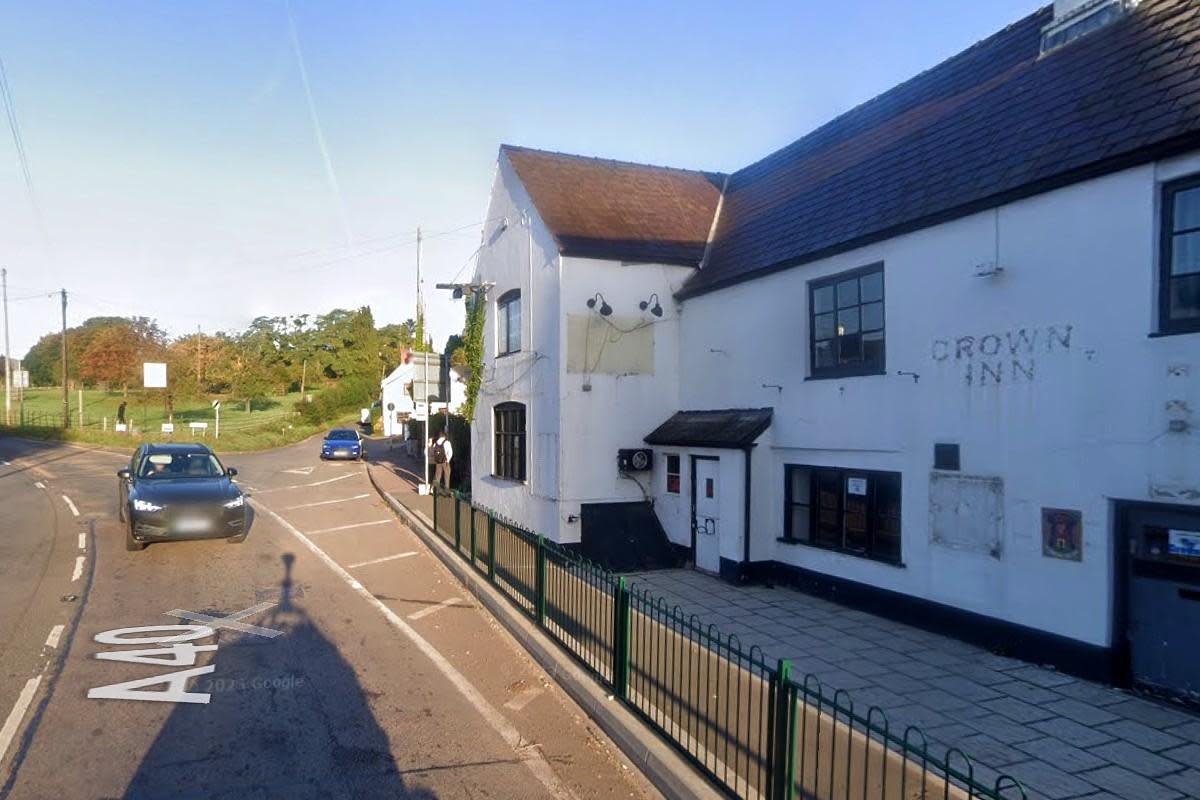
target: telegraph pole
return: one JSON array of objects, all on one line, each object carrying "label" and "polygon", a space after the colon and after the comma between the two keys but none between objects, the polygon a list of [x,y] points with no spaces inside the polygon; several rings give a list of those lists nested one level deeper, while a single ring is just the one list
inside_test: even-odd
[{"label": "telegraph pole", "polygon": [[60,290],[62,311],[61,354],[61,374],[63,398],[63,429],[69,428],[70,421],[69,402],[67,349],[67,327],[66,323],[67,301],[67,293],[64,287]]},{"label": "telegraph pole", "polygon": [[11,410],[11,389],[12,379],[11,358],[9,346],[9,323],[7,289],[7,269],[0,269],[0,286],[2,286],[4,317],[4,347],[5,369],[5,425],[12,425]]}]

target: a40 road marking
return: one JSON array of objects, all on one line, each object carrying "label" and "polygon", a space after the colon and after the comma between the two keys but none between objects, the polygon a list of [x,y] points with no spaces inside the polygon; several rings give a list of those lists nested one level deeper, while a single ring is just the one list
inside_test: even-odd
[{"label": "a40 road marking", "polygon": [[[198,653],[217,651],[217,644],[197,645],[191,641],[214,636],[214,628],[203,625],[161,625],[124,628],[99,633],[93,638],[96,643],[115,646],[137,645],[142,647],[96,653],[96,659],[163,666],[190,666],[196,663]],[[187,691],[187,683],[190,679],[214,672],[215,664],[89,689],[87,696],[92,699],[105,699],[208,704],[211,694]],[[165,689],[149,690],[145,687],[165,684]],[[170,635],[160,635],[165,631],[174,632]],[[152,649],[144,645],[161,645]],[[143,636],[148,633],[159,635]]]}]

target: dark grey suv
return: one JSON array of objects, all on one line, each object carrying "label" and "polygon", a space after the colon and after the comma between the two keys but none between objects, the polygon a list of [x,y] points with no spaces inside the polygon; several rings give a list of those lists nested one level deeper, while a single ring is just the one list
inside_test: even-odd
[{"label": "dark grey suv", "polygon": [[126,523],[126,550],[141,550],[149,542],[187,539],[224,538],[234,543],[243,541],[248,533],[249,522],[244,494],[232,480],[237,469],[224,467],[206,446],[189,444],[149,444],[140,446],[133,454],[129,467],[119,470],[119,518]]}]

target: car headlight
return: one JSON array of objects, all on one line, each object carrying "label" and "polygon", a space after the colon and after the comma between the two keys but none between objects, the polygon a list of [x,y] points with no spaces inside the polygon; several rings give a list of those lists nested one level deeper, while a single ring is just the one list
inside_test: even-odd
[{"label": "car headlight", "polygon": [[135,499],[133,504],[135,511],[146,512],[155,512],[163,510],[163,506],[145,500]]},{"label": "car headlight", "polygon": [[242,507],[244,504],[244,495],[240,495],[233,499],[223,504],[223,507],[229,509],[234,509]]}]

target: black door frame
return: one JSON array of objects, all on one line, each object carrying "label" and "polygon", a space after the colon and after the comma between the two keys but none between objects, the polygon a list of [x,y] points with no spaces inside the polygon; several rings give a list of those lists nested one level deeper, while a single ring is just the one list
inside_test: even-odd
[{"label": "black door frame", "polygon": [[1110,634],[1112,645],[1112,678],[1115,685],[1127,689],[1133,687],[1132,662],[1132,651],[1128,636],[1130,581],[1130,523],[1134,512],[1162,512],[1200,515],[1200,507],[1186,505],[1139,500],[1111,500],[1113,522],[1112,539],[1114,545],[1112,626]]},{"label": "black door frame", "polygon": [[690,515],[691,537],[691,557],[693,568],[696,568],[697,560],[697,530],[696,507],[697,494],[696,467],[698,461],[702,460],[719,462],[721,457],[715,456],[689,454],[690,460]]}]

